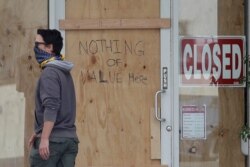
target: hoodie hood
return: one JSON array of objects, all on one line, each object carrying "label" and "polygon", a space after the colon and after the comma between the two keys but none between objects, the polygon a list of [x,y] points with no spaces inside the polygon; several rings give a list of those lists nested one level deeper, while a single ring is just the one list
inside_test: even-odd
[{"label": "hoodie hood", "polygon": [[57,67],[57,68],[67,72],[70,72],[74,65],[72,62],[59,60],[56,60],[49,62],[44,66],[46,67],[50,66]]}]

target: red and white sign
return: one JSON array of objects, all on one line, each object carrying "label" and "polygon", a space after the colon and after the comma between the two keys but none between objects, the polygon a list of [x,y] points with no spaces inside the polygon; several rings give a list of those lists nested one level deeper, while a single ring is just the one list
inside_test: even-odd
[{"label": "red and white sign", "polygon": [[182,37],[180,40],[180,44],[181,80],[181,86],[205,86],[203,85],[211,86],[237,86],[241,87],[246,85],[242,81],[245,75],[245,65],[244,61],[245,53],[245,37],[229,37],[222,36],[224,37]]}]

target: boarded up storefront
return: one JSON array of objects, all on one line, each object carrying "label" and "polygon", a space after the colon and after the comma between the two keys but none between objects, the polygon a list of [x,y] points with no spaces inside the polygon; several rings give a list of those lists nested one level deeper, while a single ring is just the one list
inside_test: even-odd
[{"label": "boarded up storefront", "polygon": [[[75,65],[72,73],[75,84],[77,100],[77,115],[76,124],[80,141],[79,152],[76,163],[76,167],[161,167],[161,144],[166,141],[160,141],[160,124],[154,117],[155,93],[161,89],[161,36],[160,29],[167,26],[160,20],[160,0],[67,0],[65,4],[67,25],[73,26],[75,30],[62,26],[61,28],[66,29],[65,54],[67,60],[72,61]],[[13,107],[12,113],[19,112],[15,115],[20,118],[13,124],[17,126],[22,116],[18,110],[25,105],[24,132],[24,153],[15,157],[0,156],[0,166],[19,166],[24,160],[24,166],[28,166],[29,149],[25,146],[33,130],[34,108],[34,89],[40,70],[34,58],[33,45],[37,28],[48,28],[48,2],[43,0],[8,1],[0,0],[1,23],[5,23],[0,28],[0,91],[7,91],[6,85],[24,94],[17,94],[19,103],[14,103],[21,107]],[[244,157],[240,151],[239,131],[244,121],[244,88],[186,88],[186,90],[176,85],[179,90],[179,111],[170,111],[171,113],[180,112],[182,106],[193,104],[199,106],[206,104],[207,122],[206,120],[207,135],[205,140],[179,140],[179,146],[173,145],[173,151],[177,148],[178,156],[177,160],[181,167],[193,166],[220,167],[244,167]],[[243,1],[229,1],[223,0],[209,1],[209,5],[213,4],[211,8],[206,8],[208,16],[198,10],[199,2],[194,0],[179,0],[180,28],[179,36],[216,35],[243,35]],[[5,108],[0,106],[0,120],[7,120],[3,115]],[[79,25],[73,20],[82,20],[87,24]],[[11,140],[6,138],[1,146],[8,145]],[[143,20],[143,24],[136,22],[129,22],[133,19]],[[168,75],[170,82],[179,76]],[[175,127],[171,134],[179,132],[179,127]],[[164,153],[168,156],[176,156],[173,152]],[[8,101],[4,93],[0,92],[4,100]],[[179,69],[178,62],[172,66]],[[7,127],[1,137],[8,133]],[[180,55],[170,55],[171,59]],[[86,29],[81,28],[85,26],[93,27]],[[213,13],[215,20],[210,20]],[[116,29],[109,28],[115,25]]]},{"label": "boarded up storefront", "polygon": [[[159,30],[155,29],[147,30],[142,29],[134,30],[129,30],[125,29],[117,30],[72,30],[66,31],[66,54],[67,58],[75,63],[75,67],[73,71],[73,75],[76,84],[77,100],[77,124],[79,137],[81,142],[77,162],[77,166],[108,166],[112,167],[119,166],[160,166],[160,160],[151,160],[151,149],[150,120],[154,105],[152,98],[159,87],[160,52],[159,45]],[[66,19],[121,19],[159,18],[159,1],[90,1],[68,1],[66,7]]]}]

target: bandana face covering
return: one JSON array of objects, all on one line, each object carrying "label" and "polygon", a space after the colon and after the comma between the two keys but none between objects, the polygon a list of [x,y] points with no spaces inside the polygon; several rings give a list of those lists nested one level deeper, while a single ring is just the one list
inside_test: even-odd
[{"label": "bandana face covering", "polygon": [[41,68],[45,66],[44,65],[53,60],[64,60],[64,57],[61,55],[57,55],[51,54],[42,50],[37,47],[34,47],[35,56],[37,61],[40,65]]}]

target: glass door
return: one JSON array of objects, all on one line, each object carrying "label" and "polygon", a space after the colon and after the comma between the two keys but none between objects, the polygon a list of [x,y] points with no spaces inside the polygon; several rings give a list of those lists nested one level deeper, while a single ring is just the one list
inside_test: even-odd
[{"label": "glass door", "polygon": [[[193,85],[189,85],[180,79],[179,90],[179,159],[180,167],[244,167],[244,157],[240,150],[240,142],[239,133],[244,121],[244,88],[236,85],[226,86],[213,84],[204,86],[202,82],[197,82]],[[244,24],[243,23],[243,6],[241,1],[237,2],[228,3],[224,0],[206,0],[202,1],[196,0],[179,0],[179,36],[190,37],[208,36],[243,35]],[[198,74],[203,61],[210,59],[204,54],[205,59],[192,57],[192,61],[196,61],[197,66],[192,67],[197,70]],[[191,47],[186,49],[187,59],[196,54],[194,49],[199,49],[199,43],[197,47]],[[222,76],[227,70],[231,70],[231,74],[233,69],[229,69],[229,64],[233,62],[233,57],[221,72]],[[200,69],[204,71],[209,68],[209,64],[205,64],[205,67]],[[190,66],[183,70],[190,71]],[[194,74],[194,78],[199,78],[199,75]],[[222,55],[221,50],[217,58]],[[218,72],[218,67],[213,69]],[[206,78],[206,74],[200,77]],[[231,13],[228,11],[238,11]],[[226,59],[229,54],[225,54]],[[182,78],[182,68],[180,78]],[[230,47],[229,51],[234,50]]]}]

